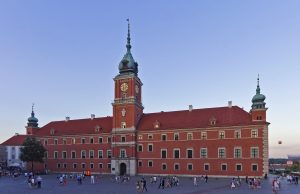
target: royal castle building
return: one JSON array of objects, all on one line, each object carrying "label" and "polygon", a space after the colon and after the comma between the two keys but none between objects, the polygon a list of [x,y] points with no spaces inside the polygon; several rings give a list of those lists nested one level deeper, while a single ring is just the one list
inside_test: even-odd
[{"label": "royal castle building", "polygon": [[[268,172],[268,124],[266,117],[265,95],[261,94],[258,78],[256,93],[252,99],[252,105],[250,113],[237,106],[233,106],[229,101],[228,106],[200,109],[195,109],[191,106],[186,110],[166,112],[144,113],[144,108],[142,102],[142,82],[138,75],[138,65],[131,53],[130,33],[128,24],[128,31],[126,47],[127,51],[119,64],[119,74],[114,77],[114,100],[112,104],[113,116],[97,118],[91,114],[91,118],[72,120],[68,118],[62,121],[53,121],[42,127],[38,127],[38,121],[33,110],[28,120],[26,130],[27,136],[34,136],[38,138],[47,150],[44,162],[39,168],[49,170],[53,172],[63,172],[74,173],[88,170],[93,173],[140,175],[181,175],[185,176],[204,175],[224,177],[231,176],[262,176]],[[1,144],[4,145],[14,142],[15,136]]]}]

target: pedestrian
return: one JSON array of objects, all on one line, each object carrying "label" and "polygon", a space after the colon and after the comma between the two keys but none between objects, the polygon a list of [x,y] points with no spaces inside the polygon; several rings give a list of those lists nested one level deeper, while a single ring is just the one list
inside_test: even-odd
[{"label": "pedestrian", "polygon": [[198,186],[197,183],[197,177],[194,177],[193,182],[194,186]]},{"label": "pedestrian", "polygon": [[91,175],[91,184],[95,184],[95,179],[94,175]]},{"label": "pedestrian", "polygon": [[41,188],[42,180],[41,176],[38,176],[37,179],[37,184],[38,188]]},{"label": "pedestrian", "polygon": [[209,182],[208,181],[208,176],[206,174],[205,179],[205,183]]},{"label": "pedestrian", "polygon": [[147,190],[146,179],[144,178],[143,177],[141,182],[142,184],[142,191],[143,193],[145,189],[147,193]]}]

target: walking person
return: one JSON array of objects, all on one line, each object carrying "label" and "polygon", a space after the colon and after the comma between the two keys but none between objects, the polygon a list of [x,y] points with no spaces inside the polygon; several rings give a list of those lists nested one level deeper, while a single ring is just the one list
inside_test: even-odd
[{"label": "walking person", "polygon": [[143,193],[145,189],[147,193],[147,189],[145,177],[144,179],[143,177],[141,182],[142,184],[142,191]]},{"label": "walking person", "polygon": [[193,184],[194,186],[198,186],[197,183],[197,177],[194,177],[193,180]]},{"label": "walking person", "polygon": [[42,180],[41,176],[38,176],[37,179],[37,187],[40,188],[41,188]]},{"label": "walking person", "polygon": [[91,184],[95,184],[95,179],[94,175],[91,175]]},{"label": "walking person", "polygon": [[205,183],[209,182],[208,181],[208,176],[206,174],[205,179]]}]

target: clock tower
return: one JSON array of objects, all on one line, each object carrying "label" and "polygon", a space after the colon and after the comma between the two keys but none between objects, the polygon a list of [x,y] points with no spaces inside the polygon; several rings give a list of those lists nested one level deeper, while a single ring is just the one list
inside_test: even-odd
[{"label": "clock tower", "polygon": [[128,175],[135,175],[137,167],[136,166],[136,129],[139,121],[143,113],[143,108],[141,100],[142,83],[138,76],[138,65],[136,61],[135,62],[131,53],[130,34],[130,25],[128,19],[128,28],[127,43],[126,45],[127,51],[119,65],[119,74],[114,78],[115,86],[113,108],[113,118],[112,141],[112,157],[111,166],[112,174],[121,175],[127,174]]}]

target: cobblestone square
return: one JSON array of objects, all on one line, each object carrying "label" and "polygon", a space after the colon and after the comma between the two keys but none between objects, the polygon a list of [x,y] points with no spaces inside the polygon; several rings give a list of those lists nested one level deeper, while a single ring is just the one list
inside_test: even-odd
[{"label": "cobblestone square", "polygon": [[[90,184],[90,177],[86,177],[81,186],[77,184],[76,180],[68,179],[67,184],[64,186],[60,185],[56,175],[46,175],[42,176],[43,180],[42,187],[41,189],[31,188],[27,185],[26,179],[23,175],[15,179],[8,177],[0,177],[0,194],[17,194],[26,193],[38,194],[36,193],[51,194],[69,193],[74,194],[97,194],[101,193],[106,194],[132,194],[137,193],[135,186],[136,181],[142,178],[138,176],[132,177],[129,182],[121,183],[112,182],[112,176],[103,176],[96,180],[95,184]],[[209,178],[208,183],[201,181],[198,182],[198,186],[193,186],[193,178],[180,177],[180,186],[163,189],[158,189],[159,183],[153,184],[149,183],[149,177],[144,177],[147,181],[147,187],[148,191],[145,193],[154,194],[165,194],[169,193],[176,194],[248,194],[256,193],[255,194],[272,194],[271,184],[272,178],[262,181],[262,189],[249,189],[247,185],[243,181],[241,186],[233,190],[230,189],[230,185],[231,179],[223,179]],[[281,187],[280,194],[299,194],[300,190],[299,186],[290,184],[287,183],[286,179],[281,179]]]}]

